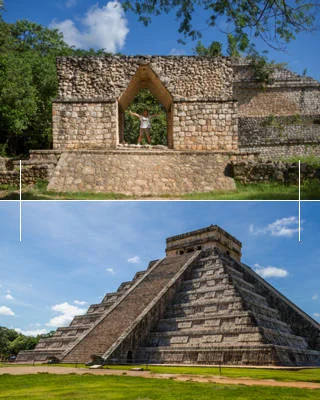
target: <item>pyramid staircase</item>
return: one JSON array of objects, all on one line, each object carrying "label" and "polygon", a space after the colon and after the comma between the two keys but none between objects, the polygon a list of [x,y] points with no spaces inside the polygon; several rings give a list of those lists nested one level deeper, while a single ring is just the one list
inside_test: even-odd
[{"label": "pyramid staircase", "polygon": [[132,281],[123,283],[116,293],[106,294],[101,303],[91,305],[85,315],[75,317],[69,327],[59,328],[52,337],[41,340],[34,351],[19,352],[18,361],[44,361],[54,357],[63,362],[88,362],[94,356],[98,356],[107,363],[138,363],[272,365],[294,366],[299,365],[320,365],[320,325],[292,303],[241,261],[241,243],[217,226],[210,227],[167,239],[167,257],[151,263],[146,271],[137,273]]}]

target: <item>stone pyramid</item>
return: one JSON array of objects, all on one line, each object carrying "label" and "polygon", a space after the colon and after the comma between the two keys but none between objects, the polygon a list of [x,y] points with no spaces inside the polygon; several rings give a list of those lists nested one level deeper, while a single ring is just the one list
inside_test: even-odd
[{"label": "stone pyramid", "polygon": [[106,294],[101,303],[91,305],[85,315],[75,317],[68,327],[59,328],[52,337],[41,340],[35,350],[20,352],[17,360],[22,362],[45,361],[54,358],[62,362],[88,362],[94,358],[106,363],[156,363],[179,364],[274,365],[294,366],[299,365],[320,365],[320,325],[291,302],[241,261],[241,243],[218,226],[212,225],[206,228],[176,236],[167,239],[166,257],[150,263],[146,271],[138,272],[132,281],[123,283],[116,293]]}]

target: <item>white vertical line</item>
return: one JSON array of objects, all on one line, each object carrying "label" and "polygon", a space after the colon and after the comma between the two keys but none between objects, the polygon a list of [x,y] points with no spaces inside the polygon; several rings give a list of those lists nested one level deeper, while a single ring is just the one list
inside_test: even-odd
[{"label": "white vertical line", "polygon": [[300,243],[301,241],[301,174],[300,165],[300,161],[299,159],[298,168],[299,168],[298,175],[299,182],[298,183],[299,188],[298,190],[299,194],[298,207],[298,215],[299,213],[298,220],[299,226],[298,230],[298,234],[299,238],[298,239]]},{"label": "white vertical line", "polygon": [[20,213],[19,218],[19,234],[20,244],[22,241],[22,163],[20,159],[20,178],[19,176],[20,182],[20,193],[19,210]]}]

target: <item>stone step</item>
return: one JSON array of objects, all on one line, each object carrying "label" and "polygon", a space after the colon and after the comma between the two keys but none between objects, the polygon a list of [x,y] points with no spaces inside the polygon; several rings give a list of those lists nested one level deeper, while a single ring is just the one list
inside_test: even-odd
[{"label": "stone step", "polygon": [[227,274],[226,273],[223,277],[215,278],[206,276],[198,278],[189,279],[185,279],[181,285],[181,290],[185,290],[185,288],[196,288],[201,287],[202,283],[203,284],[214,287],[215,285],[219,286],[220,285],[230,284],[229,278]]},{"label": "stone step", "polygon": [[66,329],[58,328],[56,332],[54,333],[52,337],[56,338],[65,337],[72,337],[77,336],[81,334],[85,331],[88,330],[88,326],[83,326],[83,328],[75,327],[77,328],[71,327],[66,327]]},{"label": "stone step", "polygon": [[229,298],[238,296],[233,288],[229,288],[216,290],[216,289],[211,288],[209,289],[196,290],[188,291],[178,292],[175,297],[174,302],[179,304],[194,301],[210,299],[222,299],[224,296]]},{"label": "stone step", "polygon": [[246,289],[256,293],[256,290],[254,285],[241,278],[237,276],[232,276],[232,279],[236,287],[242,287],[246,288]]},{"label": "stone step", "polygon": [[105,295],[102,301],[100,302],[103,303],[107,303],[109,302],[114,303],[120,296],[121,298],[121,294],[116,292],[112,292],[114,293],[109,293],[105,294]]},{"label": "stone step", "polygon": [[272,345],[258,344],[251,343],[250,346],[239,345],[229,346],[218,346],[215,348],[210,345],[206,348],[188,347],[181,348],[161,347],[144,347],[139,350],[136,361],[145,360],[145,363],[189,364],[230,365],[259,365],[263,366],[270,365],[277,365],[277,359],[274,355],[275,352],[280,355],[278,357],[281,361],[281,365],[293,366],[298,365],[317,365],[319,362],[319,352],[310,350],[293,350],[289,347]]},{"label": "stone step", "polygon": [[251,315],[250,311],[234,311],[236,312],[225,314],[227,315],[219,315],[219,316],[215,313],[210,314],[208,313],[205,314],[203,313],[194,314],[190,316],[176,317],[171,318],[166,316],[163,318],[159,320],[159,324],[163,323],[172,324],[183,322],[192,322],[196,323],[200,322],[213,321],[215,320],[222,321],[226,319],[247,318],[251,318]]},{"label": "stone step", "polygon": [[110,308],[114,303],[113,301],[112,303],[105,304],[107,303],[94,304],[90,305],[90,306],[87,311],[87,314],[98,313],[102,313],[106,310]]},{"label": "stone step", "polygon": [[264,336],[267,341],[267,342],[278,345],[287,346],[294,347],[292,348],[304,349],[308,348],[308,345],[306,341],[303,337],[295,335],[291,333],[287,333],[283,332],[279,335],[279,331],[278,331],[274,329],[265,328],[261,328]]},{"label": "stone step", "polygon": [[50,358],[55,357],[59,360],[62,354],[62,351],[58,349],[51,350],[43,349],[37,349],[37,348],[33,350],[20,351],[17,357],[16,361],[19,362],[29,363],[38,362],[47,362]]},{"label": "stone step", "polygon": [[266,317],[262,318],[256,319],[259,326],[262,328],[272,329],[277,331],[282,334],[283,333],[289,333],[291,334],[292,332],[289,326],[285,323],[279,320],[272,318],[271,318]]},{"label": "stone step", "polygon": [[265,297],[257,293],[244,288],[238,287],[237,288],[242,297],[249,302],[253,302],[256,304],[260,304],[265,306],[269,306]]},{"label": "stone step", "polygon": [[180,328],[176,330],[162,331],[156,331],[150,332],[150,336],[149,336],[152,341],[159,338],[178,337],[184,337],[186,336],[191,337],[195,337],[211,335],[227,335],[231,334],[233,335],[237,335],[245,333],[259,333],[260,331],[258,327],[253,325],[244,325],[232,326],[213,327],[211,326],[194,326],[190,327]]},{"label": "stone step", "polygon": [[243,311],[243,307],[242,302],[238,301],[233,303],[227,302],[222,302],[215,304],[210,305],[210,304],[191,305],[186,303],[182,304],[178,307],[172,309],[168,308],[166,312],[166,317],[179,317],[195,315],[203,314],[207,315],[211,315],[213,314],[217,316],[224,315],[228,315],[232,312],[237,311]]},{"label": "stone step", "polygon": [[237,277],[243,280],[244,280],[244,276],[243,272],[238,271],[238,270],[229,264],[224,264],[224,265],[228,274],[232,276],[230,277]]},{"label": "stone step", "polygon": [[91,325],[92,323],[93,322],[100,318],[103,313],[98,313],[94,312],[96,313],[91,313],[78,316],[75,316],[70,325],[70,326],[75,327],[79,325]]},{"label": "stone step", "polygon": [[[38,344],[37,343],[37,348],[38,350],[43,349],[49,349],[47,350],[56,349],[63,350],[67,348],[67,346],[71,344],[70,343],[74,342],[75,338],[73,337],[69,338],[65,338],[61,337],[62,338],[46,338],[46,340],[42,341],[40,340]],[[47,340],[50,339],[52,340]]]},{"label": "stone step", "polygon": [[258,303],[250,299],[250,302],[247,302],[247,306],[249,310],[250,310],[258,317],[261,315],[265,315],[265,316],[280,320],[280,316],[279,311],[274,308],[271,307],[264,304]]},{"label": "stone step", "polygon": [[185,294],[189,295],[194,294],[204,294],[210,292],[219,292],[219,291],[223,292],[227,290],[231,290],[233,294],[235,291],[234,287],[230,284],[226,284],[212,285],[199,285],[199,287],[195,287],[191,289],[187,288],[183,285],[182,286],[179,291],[178,291],[176,296],[180,296],[181,294]]}]

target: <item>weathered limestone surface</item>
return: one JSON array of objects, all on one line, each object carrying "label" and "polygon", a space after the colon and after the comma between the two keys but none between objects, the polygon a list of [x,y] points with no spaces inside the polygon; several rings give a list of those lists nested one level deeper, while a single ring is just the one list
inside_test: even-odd
[{"label": "weathered limestone surface", "polygon": [[232,59],[232,65],[234,72],[234,97],[238,102],[239,131],[238,135],[239,141],[239,148],[249,151],[259,151],[261,160],[270,159],[275,160],[300,155],[320,155],[320,83],[312,78],[298,75],[286,69],[276,68],[272,75],[271,84],[263,85],[254,80],[254,71],[246,59]]},{"label": "weathered limestone surface", "polygon": [[[268,161],[266,162],[244,161],[232,162],[230,166],[230,174],[235,180],[245,184],[252,183],[273,182],[277,182],[283,184],[293,184],[298,185],[299,181],[299,168],[297,162]],[[312,179],[320,179],[320,168],[314,167],[305,163],[301,163],[300,174],[301,182]]]},{"label": "weathered limestone surface", "polygon": [[238,99],[239,111],[239,117],[266,117],[271,115],[278,116],[311,115],[320,115],[320,83],[312,78],[299,75],[283,68],[276,68],[273,72],[270,84],[264,85],[255,81],[253,68],[249,66],[249,61],[242,58],[231,60],[234,76],[234,98]]},{"label": "weathered limestone surface", "polygon": [[125,91],[140,65],[149,65],[166,87],[173,97],[190,99],[212,97],[216,99],[228,100],[232,98],[232,70],[229,61],[224,57],[209,58],[205,57],[181,56],[112,56],[108,57],[58,57],[57,66],[59,85],[59,99],[117,99]]},{"label": "weathered limestone surface", "polygon": [[226,167],[230,159],[228,153],[194,152],[160,151],[128,150],[86,151],[63,152],[49,184],[48,188],[57,191],[96,191],[121,193],[135,195],[179,194],[196,191],[231,190],[235,189],[234,180],[226,175]]},{"label": "weathered limestone surface", "polygon": [[88,362],[92,356],[108,363],[157,363],[198,364],[265,365],[320,365],[320,325],[286,298],[241,261],[241,243],[217,225],[167,238],[166,258],[151,263],[146,271],[138,273],[132,281],[123,283],[116,293],[107,294],[100,304],[91,305],[85,315],[75,317],[69,327],[59,328],[52,338],[42,339],[34,351],[19,352],[18,361],[42,361],[54,356],[65,362]]},{"label": "weathered limestone surface", "polygon": [[236,103],[227,102],[213,103],[197,103],[199,102],[185,103],[181,102],[175,106],[173,114],[173,128],[174,134],[173,141],[174,149],[181,150],[211,150],[215,151],[228,150],[238,150],[238,129],[237,110]]},{"label": "weathered limestone surface", "polygon": [[53,104],[53,136],[55,149],[64,149],[115,148],[120,140],[122,115],[129,103],[141,88],[149,88],[165,107],[168,115],[168,147],[183,150],[231,150],[237,148],[237,119],[235,105],[232,99],[232,86],[233,72],[228,58],[219,57],[212,59],[205,57],[176,57],[172,56],[114,57],[66,57],[58,58],[57,66],[59,85],[59,96]]},{"label": "weathered limestone surface", "polygon": [[[29,160],[22,160],[21,181],[23,185],[30,185],[34,184],[39,180],[49,180],[52,176],[60,156],[60,152],[51,151],[30,151],[30,156]],[[0,158],[0,185],[7,185],[19,187],[20,183],[20,164],[19,160],[15,160],[3,158]]]}]

